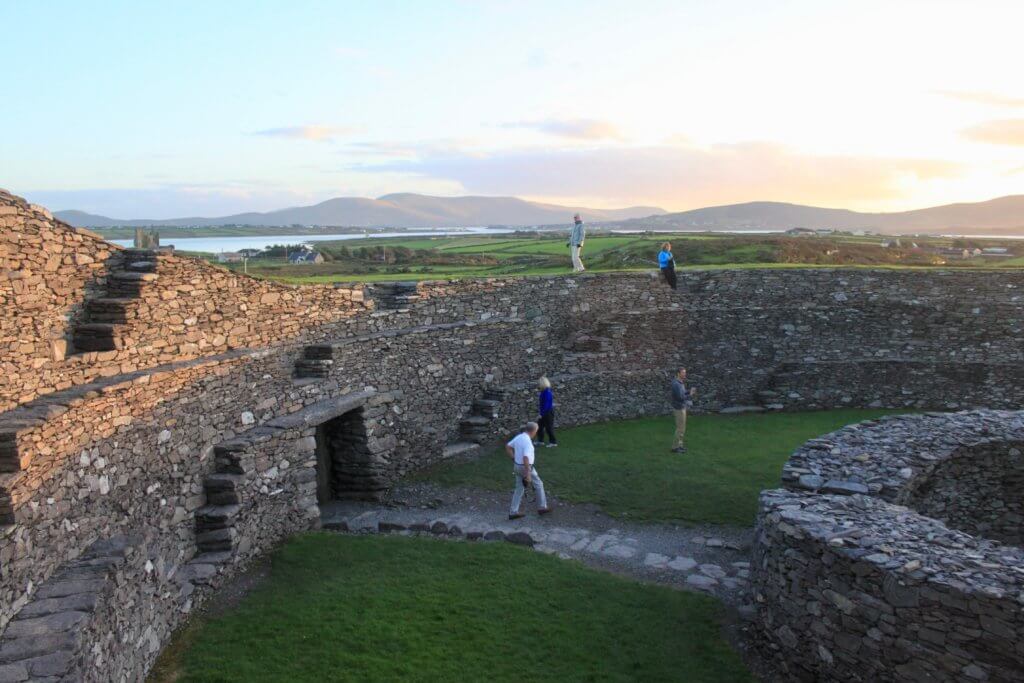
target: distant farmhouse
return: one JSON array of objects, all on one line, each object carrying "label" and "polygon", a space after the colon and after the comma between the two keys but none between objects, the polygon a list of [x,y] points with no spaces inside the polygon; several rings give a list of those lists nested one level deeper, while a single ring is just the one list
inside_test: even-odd
[{"label": "distant farmhouse", "polygon": [[290,263],[295,264],[318,264],[324,262],[324,257],[319,252],[311,251],[300,251],[291,253],[288,258]]},{"label": "distant farmhouse", "polygon": [[787,230],[785,234],[792,236],[803,236],[807,237],[812,236],[828,236],[836,234],[836,230],[829,228],[818,228],[814,229],[802,227],[794,227]]}]

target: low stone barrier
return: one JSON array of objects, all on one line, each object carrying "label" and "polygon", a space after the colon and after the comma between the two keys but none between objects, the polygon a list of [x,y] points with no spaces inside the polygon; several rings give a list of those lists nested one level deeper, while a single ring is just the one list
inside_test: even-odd
[{"label": "low stone barrier", "polygon": [[755,537],[752,569],[759,624],[768,652],[785,674],[795,680],[892,681],[1024,681],[1024,549],[1000,541],[1020,539],[1024,428],[1024,411],[975,411],[891,417],[851,426],[809,442],[795,452],[784,469],[783,480],[788,489],[763,492]]}]

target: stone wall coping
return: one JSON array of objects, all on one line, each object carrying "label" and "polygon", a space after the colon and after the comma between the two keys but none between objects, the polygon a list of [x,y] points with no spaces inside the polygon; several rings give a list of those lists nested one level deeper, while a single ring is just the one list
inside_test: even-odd
[{"label": "stone wall coping", "polygon": [[807,442],[794,452],[783,468],[782,481],[785,488],[833,493],[870,494],[891,502],[905,503],[920,484],[926,481],[937,465],[969,449],[995,443],[1024,442],[1024,411],[990,410],[974,410],[956,413],[935,413],[889,416],[848,426]]},{"label": "stone wall coping", "polygon": [[1024,608],[1024,550],[949,528],[939,520],[922,515],[906,507],[865,495],[832,495],[776,489],[761,492],[759,520],[769,518],[788,536],[796,540],[809,539],[827,552],[873,567],[880,572],[891,573],[907,583],[929,585],[969,595],[976,593],[995,599],[1005,598]]},{"label": "stone wall coping", "polygon": [[87,399],[136,384],[149,382],[182,370],[218,365],[226,361],[242,358],[261,358],[283,347],[271,349],[238,349],[215,355],[177,362],[117,375],[87,384],[77,385],[65,390],[45,395],[0,414],[0,440],[4,439],[4,434],[41,425],[47,419],[58,416]]}]

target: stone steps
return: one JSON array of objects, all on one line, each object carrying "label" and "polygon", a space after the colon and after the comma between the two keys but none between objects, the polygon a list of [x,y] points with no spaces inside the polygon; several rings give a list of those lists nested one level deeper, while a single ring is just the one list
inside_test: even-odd
[{"label": "stone steps", "polygon": [[139,298],[147,285],[156,282],[160,276],[152,272],[122,271],[117,271],[110,274],[108,281],[108,294],[115,298]]},{"label": "stone steps", "polygon": [[204,481],[204,489],[208,503],[212,505],[229,505],[241,503],[241,486],[245,479],[244,475],[229,473],[214,473],[207,476]]},{"label": "stone steps", "polygon": [[87,304],[88,317],[91,323],[125,324],[133,317],[129,312],[136,299],[126,298],[105,297],[91,300]]},{"label": "stone steps", "polygon": [[79,650],[85,641],[101,597],[116,579],[115,572],[124,564],[127,553],[138,545],[138,540],[123,536],[93,542],[81,556],[61,566],[55,574],[37,588],[32,599],[10,621],[0,641],[0,681],[76,681],[90,679],[84,669],[86,659]]},{"label": "stone steps", "polygon": [[229,552],[233,551],[238,541],[237,532],[234,527],[234,522],[240,510],[240,506],[236,504],[220,505],[213,505],[209,504],[196,511],[196,527],[197,531],[196,542],[197,547],[201,553],[214,552]]},{"label": "stone steps", "polygon": [[498,407],[503,403],[499,400],[483,399],[478,399],[474,401],[472,408],[472,415],[486,418],[492,420],[498,418]]},{"label": "stone steps", "polygon": [[375,302],[377,310],[386,311],[403,310],[424,298],[418,293],[417,282],[383,282],[374,284],[369,290],[371,297]]},{"label": "stone steps", "polygon": [[75,329],[73,337],[73,344],[76,352],[119,350],[125,348],[128,344],[125,333],[126,329],[123,325],[103,322],[92,322],[79,325]]},{"label": "stone steps", "polygon": [[325,359],[303,358],[297,361],[295,367],[295,376],[299,378],[324,378],[328,377],[334,364],[334,360]]}]

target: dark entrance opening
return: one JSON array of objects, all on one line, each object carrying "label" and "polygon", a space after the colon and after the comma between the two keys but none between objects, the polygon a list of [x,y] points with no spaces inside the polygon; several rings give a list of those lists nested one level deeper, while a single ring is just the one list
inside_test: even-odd
[{"label": "dark entrance opening", "polygon": [[368,449],[366,428],[362,406],[326,421],[318,426],[316,434],[317,454],[317,502],[322,505],[333,500],[373,498],[376,478]]}]

